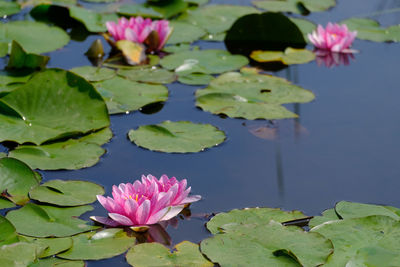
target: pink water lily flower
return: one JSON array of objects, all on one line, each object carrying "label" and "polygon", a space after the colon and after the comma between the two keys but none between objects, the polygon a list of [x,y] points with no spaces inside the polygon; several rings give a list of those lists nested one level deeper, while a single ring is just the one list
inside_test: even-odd
[{"label": "pink water lily flower", "polygon": [[106,22],[106,26],[110,34],[111,34],[115,41],[123,40],[127,40],[138,43],[144,43],[151,33],[153,32],[157,33],[158,37],[156,41],[158,43],[153,44],[156,48],[156,50],[161,50],[165,44],[172,31],[167,20],[159,20],[153,21],[148,18],[144,19],[140,17],[131,17],[129,20],[123,17],[119,19],[117,24],[113,21]]},{"label": "pink water lily flower", "polygon": [[343,53],[351,53],[356,51],[349,49],[356,37],[357,33],[356,31],[349,31],[345,24],[341,25],[338,24],[328,23],[325,29],[320,25],[318,25],[317,30],[312,32],[312,34],[308,34],[308,38],[315,47],[322,50],[327,50],[332,52]]},{"label": "pink water lily flower", "polygon": [[90,217],[93,220],[109,226],[133,226],[135,227],[155,224],[161,221],[169,220],[181,212],[186,205],[201,199],[200,195],[190,196],[191,187],[187,188],[187,183],[186,178],[179,182],[175,177],[169,178],[164,174],[159,180],[151,175],[143,176],[141,181],[137,180],[133,183],[122,183],[117,186],[114,185],[112,192],[113,198],[97,195],[97,198],[100,203],[108,212],[109,218],[94,216]]}]

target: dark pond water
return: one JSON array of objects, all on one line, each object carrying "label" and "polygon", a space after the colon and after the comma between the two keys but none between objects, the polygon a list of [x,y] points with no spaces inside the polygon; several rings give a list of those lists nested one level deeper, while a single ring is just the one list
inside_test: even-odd
[{"label": "dark pond water", "polygon": [[[317,98],[311,103],[287,106],[301,115],[298,120],[282,120],[271,122],[261,120],[251,121],[218,117],[196,108],[194,104],[194,92],[198,87],[174,83],[169,85],[170,97],[159,112],[149,115],[138,112],[110,117],[114,136],[110,143],[105,145],[107,152],[96,166],[78,171],[43,171],[44,179],[79,179],[93,181],[105,186],[106,194],[110,194],[112,185],[135,180],[146,174],[175,176],[180,179],[186,178],[194,193],[203,195],[203,199],[190,207],[195,218],[180,220],[177,230],[169,226],[168,231],[174,244],[187,240],[197,243],[209,235],[204,225],[203,215],[239,208],[259,206],[278,207],[288,210],[297,209],[309,215],[315,215],[334,205],[337,201],[344,200],[400,206],[399,190],[400,186],[400,104],[400,44],[375,43],[356,40],[353,47],[360,51],[349,65],[329,68],[312,63],[294,66],[276,73],[315,93]],[[126,132],[141,125],[158,123],[166,120],[189,120],[194,122],[211,123],[226,132],[228,140],[219,146],[197,154],[169,154],[153,152],[139,148],[129,142]],[[400,8],[400,0],[338,0],[337,6],[329,12],[311,14],[306,18],[324,25],[330,20],[334,22],[354,16],[370,16],[385,25],[400,24],[400,12],[377,12],[384,9]],[[62,51],[50,53],[51,58],[48,67],[68,68],[91,64],[83,54],[97,36],[91,35],[83,42],[72,41]],[[88,266],[129,266],[122,255],[112,259],[96,262],[88,262]],[[276,136],[275,140],[262,139],[251,133],[261,127],[269,127],[269,132]],[[196,42],[203,48],[225,48],[223,43]],[[94,204],[96,210],[86,215],[106,215],[106,211],[98,204]],[[249,4],[251,1],[212,1],[212,3]]]}]

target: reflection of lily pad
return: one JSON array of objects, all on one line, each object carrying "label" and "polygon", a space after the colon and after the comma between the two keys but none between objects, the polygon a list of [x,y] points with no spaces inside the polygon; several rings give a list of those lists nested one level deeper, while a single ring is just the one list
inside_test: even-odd
[{"label": "reflection of lily pad", "polygon": [[77,67],[70,70],[72,72],[83,77],[87,80],[91,82],[95,82],[109,79],[113,78],[116,74],[114,70],[107,68],[98,68],[91,66],[80,66],[82,67]]},{"label": "reflection of lily pad", "polygon": [[303,14],[309,11],[313,12],[324,11],[336,5],[335,0],[303,0],[300,2],[297,0],[268,0],[264,1],[254,1],[253,4],[258,7],[269,11],[280,12],[278,11],[287,12],[299,13]]},{"label": "reflection of lily pad", "polygon": [[69,36],[60,28],[53,26],[49,26],[43,23],[31,21],[14,21],[6,23],[0,23],[0,42],[6,42],[10,43],[15,40],[29,53],[43,53],[52,51],[61,48],[69,42]]},{"label": "reflection of lily pad", "polygon": [[319,266],[325,263],[328,257],[333,251],[332,243],[321,235],[304,231],[300,228],[295,226],[290,226],[286,227],[274,221],[266,222],[262,220],[254,224],[245,224],[235,223],[224,225],[224,233],[217,234],[210,238],[205,239],[201,243],[201,250],[210,260],[223,266],[283,266],[287,267],[292,266]]},{"label": "reflection of lily pad", "polygon": [[13,158],[0,158],[0,192],[6,192],[4,196],[12,201],[17,204],[22,205],[29,201],[28,192],[33,188],[39,184],[39,182],[36,177],[35,174],[25,163]]},{"label": "reflection of lily pad", "polygon": [[253,51],[250,57],[255,60],[259,62],[269,62],[280,61],[286,65],[297,64],[302,64],[307,63],[315,59],[315,54],[307,49],[295,49],[287,47],[284,52],[278,51]]},{"label": "reflection of lily pad", "polygon": [[96,200],[96,195],[103,195],[104,191],[103,187],[93,183],[84,181],[74,181],[70,180],[66,181],[60,180],[51,180],[37,187],[30,191],[30,197],[38,201],[57,205],[62,206],[72,206],[83,205],[91,203]]},{"label": "reflection of lily pad", "polygon": [[170,21],[170,26],[174,29],[170,37],[167,42],[167,44],[189,43],[191,43],[199,39],[207,33],[200,27],[185,22],[177,21]]},{"label": "reflection of lily pad", "polygon": [[127,253],[126,258],[129,264],[136,267],[166,266],[176,267],[181,266],[199,266],[203,267],[214,266],[214,264],[210,262],[201,254],[199,250],[198,245],[187,241],[183,241],[175,246],[173,254],[169,249],[158,243],[146,243],[137,245],[132,247]]},{"label": "reflection of lily pad", "polygon": [[94,165],[99,161],[99,157],[105,153],[105,150],[99,146],[107,142],[112,136],[111,130],[108,127],[98,132],[88,135],[79,139],[70,139],[66,141],[37,146],[31,145],[21,145],[9,152],[9,155],[25,162],[34,169],[50,170],[65,169],[79,169],[89,167]]},{"label": "reflection of lily pad", "polygon": [[361,18],[352,18],[339,22],[342,24],[346,24],[351,31],[357,31],[357,38],[359,39],[372,41],[379,42],[389,42],[391,41],[396,42],[400,42],[400,25],[395,25],[385,28],[381,27],[377,21],[371,19]]},{"label": "reflection of lily pad", "polygon": [[113,228],[109,229],[106,229],[99,232],[91,232],[78,235],[72,237],[73,241],[73,245],[72,248],[63,253],[56,255],[62,258],[74,260],[96,260],[108,258],[124,253],[128,248],[135,244],[136,240],[134,237],[130,237],[125,233],[123,229],[117,228]]},{"label": "reflection of lily pad", "polygon": [[149,125],[141,126],[136,130],[129,130],[129,136],[130,140],[139,146],[152,150],[171,153],[179,153],[198,152],[217,145],[221,143],[225,140],[225,134],[212,125],[206,124],[197,124],[186,121],[173,122],[169,121],[164,121],[163,123],[155,125]]},{"label": "reflection of lily pad", "polygon": [[[301,103],[308,102],[314,99],[314,93],[292,84],[288,81],[284,79],[268,75],[256,74],[243,74],[234,72],[230,72],[222,75],[211,81],[209,87],[202,89],[196,91],[196,105],[206,111],[209,111],[215,114],[225,114],[231,117],[240,117],[248,119],[277,119],[297,117],[298,116],[285,108],[280,104],[297,102]],[[245,84],[247,90],[242,90]]]},{"label": "reflection of lily pad", "polygon": [[98,228],[86,224],[86,221],[76,218],[84,213],[93,209],[91,206],[83,206],[67,208],[61,208],[50,206],[38,205],[29,203],[17,210],[10,211],[6,217],[15,227],[17,232],[23,235],[38,237],[63,237],[70,236],[75,234],[92,230]]},{"label": "reflection of lily pad", "polygon": [[198,51],[184,51],[169,55],[163,58],[159,63],[165,68],[171,70],[175,70],[176,74],[183,75],[194,73],[215,74],[238,69],[248,64],[247,58],[239,55],[232,55],[228,52],[223,50],[200,50]]},{"label": "reflection of lily pad", "polygon": [[168,89],[162,85],[154,85],[136,82],[120,77],[116,77],[101,82],[93,83],[105,100],[110,114],[123,113],[136,110],[148,104],[166,101],[168,94]]},{"label": "reflection of lily pad", "polygon": [[[11,140],[21,143],[30,142],[37,144],[56,138],[64,137],[79,133],[83,133],[108,126],[109,124],[109,119],[105,103],[102,98],[93,87],[92,85],[82,78],[70,72],[57,69],[48,69],[37,74],[25,84],[19,87],[1,99],[4,105],[0,108],[0,111],[4,114],[0,114],[0,141]],[[4,115],[10,113],[11,108],[13,116]]]}]

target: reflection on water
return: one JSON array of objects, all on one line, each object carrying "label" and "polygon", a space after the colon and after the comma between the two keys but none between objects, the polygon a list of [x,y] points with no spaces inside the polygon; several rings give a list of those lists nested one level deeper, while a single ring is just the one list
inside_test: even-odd
[{"label": "reflection on water", "polygon": [[354,54],[350,53],[337,53],[329,51],[323,50],[315,50],[314,52],[316,55],[316,62],[318,66],[325,66],[329,68],[342,65],[347,66],[350,64],[351,60],[354,60],[355,58]]}]

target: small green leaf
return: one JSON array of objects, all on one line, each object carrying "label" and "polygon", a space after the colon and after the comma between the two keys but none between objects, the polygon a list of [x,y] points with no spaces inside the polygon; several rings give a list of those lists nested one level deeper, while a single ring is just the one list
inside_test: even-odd
[{"label": "small green leaf", "polygon": [[13,68],[17,69],[22,68],[30,68],[34,69],[39,68],[45,68],[46,65],[50,58],[48,56],[44,56],[31,53],[27,53],[16,41],[12,41],[11,51],[7,68],[11,69]]},{"label": "small green leaf", "polygon": [[118,75],[122,76],[130,80],[134,81],[151,83],[154,84],[171,83],[176,80],[176,76],[174,73],[164,69],[160,68],[154,68],[133,69],[127,70],[121,69],[117,71]]},{"label": "small green leaf", "polygon": [[37,238],[25,236],[20,236],[21,238],[26,240],[27,242],[37,244],[41,246],[46,248],[38,257],[43,258],[51,256],[59,253],[64,251],[68,249],[72,246],[73,242],[72,243],[72,238],[68,237],[60,238]]},{"label": "small green leaf", "polygon": [[280,61],[286,65],[297,64],[302,64],[307,63],[315,59],[315,54],[307,49],[296,49],[289,47],[283,52],[279,51],[262,51],[258,50],[251,53],[250,57],[255,60],[259,62],[269,62]]},{"label": "small green leaf", "polygon": [[2,216],[0,216],[0,247],[4,245],[9,244],[15,243],[19,241],[16,231],[15,227],[5,218]]},{"label": "small green leaf", "polygon": [[12,202],[3,198],[0,198],[0,210],[3,209],[11,208],[15,207],[15,204]]}]

